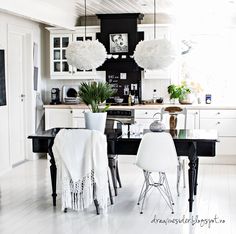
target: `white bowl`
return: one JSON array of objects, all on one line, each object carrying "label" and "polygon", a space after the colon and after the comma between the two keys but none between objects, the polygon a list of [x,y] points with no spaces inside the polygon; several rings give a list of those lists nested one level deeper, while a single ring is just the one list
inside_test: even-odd
[{"label": "white bowl", "polygon": [[122,103],[124,99],[122,98],[116,98],[114,99],[116,103]]}]

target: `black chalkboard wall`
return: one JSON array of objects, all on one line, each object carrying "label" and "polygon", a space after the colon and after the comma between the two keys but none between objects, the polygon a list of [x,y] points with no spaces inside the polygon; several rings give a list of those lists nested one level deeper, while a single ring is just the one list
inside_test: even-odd
[{"label": "black chalkboard wall", "polygon": [[0,50],[0,106],[2,106],[6,105],[6,96],[5,79],[5,59],[4,50]]}]

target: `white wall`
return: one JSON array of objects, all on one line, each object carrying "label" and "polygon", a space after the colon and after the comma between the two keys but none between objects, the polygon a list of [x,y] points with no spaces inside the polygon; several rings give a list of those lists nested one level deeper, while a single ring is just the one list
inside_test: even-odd
[{"label": "white wall", "polygon": [[76,22],[77,15],[76,14],[75,1],[73,0],[67,1],[69,0],[16,0],[0,0],[0,10],[16,15],[25,17],[29,19],[35,20],[35,21],[57,26],[68,28],[70,29],[73,28]]},{"label": "white wall", "polygon": [[[7,37],[8,33],[8,25],[16,25],[31,30],[33,38],[32,37],[33,42],[36,42],[39,46],[39,80],[41,80],[41,67],[40,63],[41,39],[41,24],[33,22],[29,20],[24,19],[4,13],[0,13],[0,48],[5,49],[5,59],[6,67],[5,65],[6,80],[6,84],[7,102],[9,98],[8,95],[9,95],[8,84],[8,79],[7,75],[8,73],[7,54],[8,41]],[[8,105],[6,106],[0,106],[0,175],[11,168],[11,164],[9,156],[9,147],[14,147],[14,145],[9,145],[9,128],[11,127],[11,123],[8,120],[9,116],[8,115]],[[35,111],[34,113],[35,107],[35,91],[33,91],[32,80],[27,82],[27,86],[30,86],[32,90],[31,100],[26,104],[30,103],[30,107],[31,111],[28,110],[28,113],[30,121],[28,131],[29,132],[33,133],[34,129],[34,125]],[[29,140],[27,147],[27,152],[29,152],[31,145]],[[40,81],[38,85],[41,85]],[[41,88],[39,86],[39,91]],[[33,68],[28,68],[31,69]]]}]

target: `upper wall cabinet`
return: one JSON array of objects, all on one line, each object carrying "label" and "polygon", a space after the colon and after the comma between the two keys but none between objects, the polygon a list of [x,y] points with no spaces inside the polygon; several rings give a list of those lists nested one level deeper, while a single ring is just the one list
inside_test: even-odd
[{"label": "upper wall cabinet", "polygon": [[66,49],[70,42],[75,41],[93,40],[96,39],[96,34],[100,29],[96,26],[87,27],[86,38],[85,37],[84,27],[78,27],[73,31],[65,30],[54,28],[47,28],[50,32],[50,73],[51,79],[96,79],[96,70],[83,71],[69,65],[68,65],[66,57]]},{"label": "upper wall cabinet", "polygon": [[[145,69],[143,72],[143,75],[144,79],[171,79],[171,69],[168,67],[164,69],[154,70],[149,70]],[[162,25],[156,25],[156,39],[160,39],[167,38],[165,39],[171,40],[171,33],[170,26],[165,24],[160,24]],[[143,31],[144,33],[144,40],[150,40],[154,39],[154,25],[152,24],[142,24],[138,25],[138,31]]]}]

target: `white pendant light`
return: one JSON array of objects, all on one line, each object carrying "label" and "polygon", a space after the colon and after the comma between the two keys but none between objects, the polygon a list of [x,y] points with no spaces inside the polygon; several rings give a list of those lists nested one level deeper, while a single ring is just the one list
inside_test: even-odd
[{"label": "white pendant light", "polygon": [[[69,45],[66,50],[66,56],[68,64],[77,68],[78,69],[82,70],[86,70],[95,69],[100,66],[105,62],[107,55],[106,49],[105,49],[104,45],[97,40],[83,40],[85,41],[81,41],[71,42]],[[85,39],[86,37],[86,0],[84,0],[85,8]]]},{"label": "white pendant light", "polygon": [[140,41],[137,45],[134,52],[134,59],[137,64],[141,67],[145,69],[149,69],[151,70],[158,69],[162,69],[167,67],[174,61],[176,54],[175,49],[170,41],[169,42],[166,38],[160,39],[156,39],[156,0],[154,0],[154,39],[152,40]]}]

